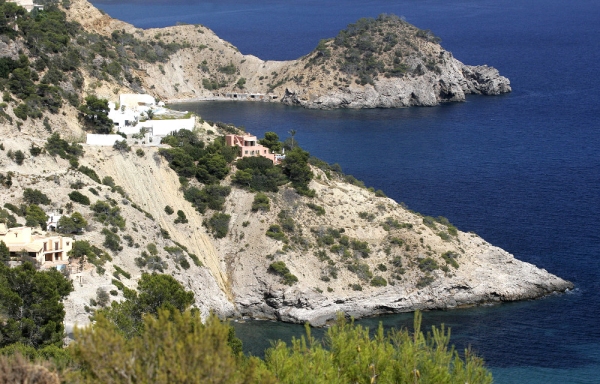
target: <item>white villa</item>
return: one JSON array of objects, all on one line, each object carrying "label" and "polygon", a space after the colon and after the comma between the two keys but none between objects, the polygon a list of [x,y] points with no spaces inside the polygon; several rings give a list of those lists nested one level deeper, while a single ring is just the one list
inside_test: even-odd
[{"label": "white villa", "polygon": [[35,4],[34,4],[33,0],[9,0],[7,1],[13,2],[24,8],[29,12],[36,8],[40,10],[43,10],[43,5]]},{"label": "white villa", "polygon": [[69,237],[65,237],[56,235],[52,236],[45,235],[38,233],[34,233],[32,227],[24,227],[8,228],[4,223],[0,223],[0,240],[4,242],[9,249],[11,257],[19,257],[25,255],[35,262],[43,268],[58,267],[68,264],[69,260],[67,253],[72,249],[73,243],[73,239]]},{"label": "white villa", "polygon": [[[164,102],[157,102],[151,95],[143,94],[120,94],[118,108],[116,102],[109,102],[109,111],[108,116],[114,123],[114,127],[117,132],[127,135],[137,135],[143,132],[144,136],[143,141],[148,145],[155,145],[160,143],[161,139],[171,133],[178,130],[183,129],[193,130],[195,123],[195,116],[185,119],[170,118],[160,119],[161,115],[165,114],[168,110],[164,108]],[[88,134],[86,143],[90,145],[111,146],[117,141],[124,140],[120,135],[110,135]],[[148,119],[149,113],[154,115],[156,119]]]}]

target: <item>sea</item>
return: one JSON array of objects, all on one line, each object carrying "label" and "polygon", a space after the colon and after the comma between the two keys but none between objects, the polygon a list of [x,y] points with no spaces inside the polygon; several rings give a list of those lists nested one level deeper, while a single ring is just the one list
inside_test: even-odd
[{"label": "sea", "polygon": [[[565,294],[556,294],[536,300],[445,311],[430,311],[423,314],[425,327],[444,323],[452,329],[452,341],[458,350],[469,347],[484,358],[497,383],[600,383],[600,2],[596,0],[561,1],[557,0],[311,0],[296,1],[272,0],[167,1],[159,0],[101,1],[93,3],[110,15],[143,28],[168,26],[180,23],[204,24],[244,53],[271,60],[291,60],[311,52],[322,38],[328,38],[362,17],[376,17],[382,13],[396,14],[422,29],[429,29],[442,39],[442,46],[465,64],[490,64],[511,80],[513,92],[502,96],[468,96],[467,101],[428,108],[317,111],[273,103],[209,102],[185,104],[177,107],[198,112],[204,119],[239,124],[258,136],[273,130],[284,140],[295,129],[295,139],[311,154],[330,163],[339,163],[343,170],[416,211],[432,216],[445,216],[462,231],[472,231],[524,261],[530,262],[574,283],[575,289]],[[288,340],[303,333],[303,326],[276,322],[250,321],[234,324],[247,352],[261,356],[275,339]],[[360,320],[360,324],[375,328],[381,321],[385,327],[411,327],[412,314],[398,314]]]}]

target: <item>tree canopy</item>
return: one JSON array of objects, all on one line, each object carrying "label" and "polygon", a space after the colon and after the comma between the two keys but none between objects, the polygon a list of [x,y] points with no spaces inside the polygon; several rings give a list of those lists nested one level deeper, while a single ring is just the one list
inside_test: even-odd
[{"label": "tree canopy", "polygon": [[72,283],[55,269],[44,271],[37,271],[31,263],[27,262],[20,266],[9,268],[0,262],[0,316],[4,324],[0,328],[0,348],[16,343],[20,343],[38,348],[50,345],[62,346],[64,331],[63,321],[65,313],[63,304],[61,302],[73,289]]},{"label": "tree canopy", "polygon": [[109,109],[107,100],[99,98],[93,94],[85,98],[85,104],[82,104],[79,108],[80,113],[82,118],[85,123],[86,127],[96,133],[105,134],[111,133],[113,126],[113,122],[108,116]]},{"label": "tree canopy", "polygon": [[105,309],[98,311],[96,316],[100,315],[103,316],[116,326],[118,330],[128,337],[139,334],[142,328],[144,315],[157,315],[159,309],[163,309],[173,312],[181,312],[189,308],[194,302],[194,296],[192,292],[185,290],[181,284],[170,275],[160,274],[150,274],[144,273],[138,282],[137,292],[127,289],[124,293],[126,300],[119,302],[112,302],[111,306]]}]

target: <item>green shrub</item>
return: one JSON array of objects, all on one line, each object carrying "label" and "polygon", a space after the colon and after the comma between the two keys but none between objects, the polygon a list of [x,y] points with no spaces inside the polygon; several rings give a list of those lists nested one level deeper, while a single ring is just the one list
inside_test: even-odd
[{"label": "green shrub", "polygon": [[173,208],[168,205],[166,206],[165,206],[164,210],[167,215],[170,215],[174,213],[174,212]]},{"label": "green shrub", "polygon": [[116,253],[122,250],[123,248],[121,245],[121,240],[119,236],[106,228],[104,228],[101,232],[105,237],[103,244],[103,246],[107,248]]},{"label": "green shrub", "polygon": [[373,275],[368,265],[363,263],[355,262],[354,263],[347,265],[348,270],[355,273],[359,279],[366,281],[368,281],[373,278]]},{"label": "green shrub", "polygon": [[387,286],[387,282],[383,277],[379,276],[376,276],[371,280],[370,285],[376,287],[382,287]]},{"label": "green shrub", "polygon": [[225,198],[231,193],[231,187],[227,186],[213,185],[207,185],[201,190],[195,187],[188,188],[184,193],[184,198],[193,204],[199,212],[204,213],[207,208],[215,210],[222,210],[225,202]]},{"label": "green shrub", "polygon": [[287,243],[287,239],[282,229],[279,225],[275,224],[271,225],[270,226],[266,233],[267,236],[279,241],[283,241],[283,242]]},{"label": "green shrub", "polygon": [[279,221],[281,225],[281,228],[286,232],[294,232],[295,224],[294,220],[291,217],[289,212],[285,210],[281,210],[278,215]]},{"label": "green shrub", "polygon": [[37,146],[32,143],[30,147],[30,154],[35,157],[36,157],[42,153],[43,149]]},{"label": "green shrub", "polygon": [[445,241],[449,241],[451,239],[450,235],[446,232],[441,231],[436,234],[441,238],[441,239]]},{"label": "green shrub", "polygon": [[78,171],[89,177],[96,182],[99,183],[101,182],[100,179],[94,170],[85,166],[80,166],[78,169]]},{"label": "green shrub", "polygon": [[422,221],[424,222],[422,223],[429,227],[435,229],[436,227],[435,220],[433,217],[429,216],[425,216]]},{"label": "green shrub", "polygon": [[83,205],[90,205],[90,201],[88,197],[85,195],[76,190],[75,190],[68,194],[70,200]]},{"label": "green shrub", "polygon": [[23,192],[23,198],[26,203],[30,204],[43,205],[47,205],[51,204],[51,200],[49,199],[47,195],[36,189],[26,188]]},{"label": "green shrub", "polygon": [[309,202],[307,205],[310,209],[314,211],[320,216],[325,214],[325,209],[321,206]]},{"label": "green shrub", "polygon": [[209,229],[215,238],[223,238],[228,234],[229,223],[231,216],[227,214],[216,212],[212,216],[208,221],[207,225]]},{"label": "green shrub", "polygon": [[88,224],[84,217],[78,212],[74,212],[70,217],[66,215],[62,216],[57,223],[58,227],[57,231],[61,233],[72,234],[76,234],[81,232]]},{"label": "green shrub", "polygon": [[350,284],[351,289],[355,291],[362,291],[363,289],[363,287],[359,284]]},{"label": "green shrub", "polygon": [[273,162],[269,159],[259,156],[239,158],[236,163],[237,171],[232,179],[233,183],[240,187],[249,189],[255,191],[266,191],[277,192],[279,187],[288,181],[281,171],[281,167],[274,166]]},{"label": "green shrub", "polygon": [[203,266],[203,263],[199,260],[198,256],[192,253],[188,253],[189,256],[193,261],[196,266],[201,267]]},{"label": "green shrub", "polygon": [[122,275],[128,279],[132,278],[131,277],[130,273],[129,273],[125,271],[121,268],[118,266],[114,265],[114,268],[117,274],[118,275]]},{"label": "green shrub", "polygon": [[430,272],[435,270],[439,268],[439,266],[437,262],[433,259],[430,257],[426,257],[428,258],[419,259],[418,264],[419,269],[424,272]]},{"label": "green shrub", "polygon": [[48,153],[53,156],[59,155],[62,159],[77,158],[83,155],[83,148],[81,145],[74,143],[70,144],[65,140],[60,138],[60,136],[58,133],[54,133],[48,138],[46,143],[45,148]]},{"label": "green shrub", "polygon": [[111,176],[107,176],[103,178],[102,179],[102,184],[108,186],[112,188],[116,185],[114,180]]},{"label": "green shrub", "polygon": [[269,265],[268,272],[275,274],[281,277],[282,279],[281,281],[282,283],[290,286],[297,282],[298,282],[298,278],[292,274],[286,265],[284,261],[277,261]]},{"label": "green shrub", "polygon": [[144,153],[143,149],[139,148],[137,149],[136,150],[136,155],[139,157],[143,157],[145,155],[145,151]]},{"label": "green shrub", "polygon": [[454,252],[450,251],[448,251],[444,253],[443,252],[442,257],[446,263],[451,265],[455,268],[459,268],[459,265],[456,259],[458,256],[459,255]]},{"label": "green shrub", "polygon": [[426,275],[421,277],[420,277],[416,285],[419,288],[423,288],[431,284],[436,279],[432,276],[430,275]]},{"label": "green shrub", "polygon": [[175,224],[182,223],[188,223],[188,220],[185,214],[182,210],[178,210],[177,213],[177,217],[174,221]]},{"label": "green shrub", "polygon": [[112,206],[108,202],[99,200],[90,206],[91,209],[94,213],[94,217],[97,221],[106,225],[109,225],[117,227],[121,229],[125,229],[125,219],[121,215],[121,209],[117,206]]},{"label": "green shrub", "polygon": [[261,210],[262,211],[269,211],[270,209],[270,201],[267,195],[264,194],[259,192],[255,196],[254,200],[252,204],[252,211],[256,212],[257,211]]},{"label": "green shrub", "polygon": [[350,244],[351,248],[362,257],[365,258],[369,257],[371,251],[370,250],[366,241],[352,240]]}]

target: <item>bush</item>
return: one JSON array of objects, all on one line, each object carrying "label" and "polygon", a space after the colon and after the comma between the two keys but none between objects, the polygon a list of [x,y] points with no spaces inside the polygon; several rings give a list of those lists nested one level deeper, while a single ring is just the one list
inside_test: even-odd
[{"label": "bush", "polygon": [[278,275],[282,278],[281,283],[288,285],[292,285],[298,281],[298,278],[290,272],[286,265],[284,261],[278,261],[271,264],[268,269],[268,272]]},{"label": "bush", "polygon": [[93,180],[98,183],[102,183],[101,182],[99,177],[94,170],[85,166],[80,166],[78,169],[78,171],[89,177]]},{"label": "bush", "polygon": [[387,282],[383,277],[379,276],[376,276],[371,280],[370,285],[376,287],[382,287],[387,286]]},{"label": "bush", "polygon": [[30,154],[35,157],[36,157],[41,154],[43,149],[37,146],[32,143],[30,147]]},{"label": "bush", "polygon": [[26,188],[23,192],[23,197],[25,202],[29,204],[44,205],[49,205],[51,202],[47,195],[36,189]]},{"label": "bush", "polygon": [[145,151],[144,153],[143,149],[139,148],[137,149],[136,150],[136,155],[139,157],[143,157],[145,155]]},{"label": "bush", "polygon": [[72,233],[79,233],[87,226],[87,222],[82,215],[78,212],[74,212],[70,217],[66,216],[62,216],[57,223],[58,227],[58,232],[63,233],[71,234]]},{"label": "bush", "polygon": [[435,281],[435,278],[429,275],[425,275],[425,276],[420,277],[416,284],[417,288],[423,288],[429,285],[434,281]]},{"label": "bush", "polygon": [[347,265],[348,270],[355,273],[359,279],[366,281],[368,281],[373,278],[373,275],[368,265],[363,263],[355,262],[355,263]]},{"label": "bush", "polygon": [[121,229],[125,229],[125,219],[120,215],[121,211],[118,206],[111,206],[108,202],[100,200],[90,206],[91,210],[94,212],[94,216],[97,221],[106,225],[109,225],[117,227]]},{"label": "bush", "polygon": [[185,214],[182,210],[178,210],[177,213],[177,217],[174,221],[175,224],[182,223],[188,223],[188,220]]},{"label": "bush", "polygon": [[458,256],[459,255],[451,251],[448,251],[443,254],[442,253],[442,257],[446,263],[451,265],[455,268],[459,268],[459,265],[456,259]]},{"label": "bush", "polygon": [[103,244],[103,246],[109,249],[115,253],[116,253],[122,250],[123,248],[121,245],[121,240],[119,236],[106,228],[104,228],[101,232],[105,237]]},{"label": "bush", "polygon": [[252,204],[252,211],[256,212],[257,211],[261,210],[262,211],[269,211],[270,209],[270,201],[267,195],[264,194],[259,192],[255,196],[254,200]]},{"label": "bush", "polygon": [[90,205],[90,201],[88,197],[85,195],[76,190],[75,190],[68,194],[70,200],[83,205]]},{"label": "bush", "polygon": [[215,210],[222,210],[225,202],[225,198],[231,193],[231,187],[227,186],[213,185],[207,185],[201,190],[195,187],[188,188],[184,193],[184,198],[193,204],[199,212],[204,213],[207,208]]},{"label": "bush", "polygon": [[279,241],[282,241],[287,243],[287,239],[280,226],[276,224],[272,224],[274,225],[270,225],[270,226],[266,233],[267,236]]},{"label": "bush", "polygon": [[424,272],[430,272],[435,270],[439,268],[439,266],[437,262],[433,259],[430,257],[426,257],[428,258],[419,259],[418,264],[419,269]]},{"label": "bush", "polygon": [[114,149],[122,153],[123,152],[127,152],[131,151],[131,147],[128,145],[126,140],[121,140],[123,141],[115,141],[115,143],[113,145],[113,149]]},{"label": "bush", "polygon": [[429,227],[435,229],[436,227],[435,221],[436,221],[433,217],[429,216],[425,216],[422,221],[424,222],[422,223]]},{"label": "bush", "polygon": [[38,205],[32,204],[27,207],[25,219],[26,219],[26,226],[36,227],[39,225],[44,231],[46,228],[48,217],[42,209]]},{"label": "bush", "polygon": [[325,210],[323,207],[309,202],[308,204],[307,202],[307,206],[314,211],[320,216],[325,214]]},{"label": "bush", "polygon": [[166,206],[165,206],[164,210],[167,215],[170,215],[174,213],[174,212],[173,208],[168,205]]},{"label": "bush", "polygon": [[229,223],[231,216],[227,214],[216,212],[208,221],[208,227],[215,238],[223,238],[227,235]]},{"label": "bush", "polygon": [[83,148],[81,145],[73,143],[71,145],[65,140],[60,138],[60,136],[58,133],[54,133],[48,138],[46,143],[45,148],[48,153],[53,156],[58,155],[64,159],[72,158],[76,158],[80,157],[83,153]]}]

